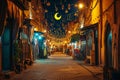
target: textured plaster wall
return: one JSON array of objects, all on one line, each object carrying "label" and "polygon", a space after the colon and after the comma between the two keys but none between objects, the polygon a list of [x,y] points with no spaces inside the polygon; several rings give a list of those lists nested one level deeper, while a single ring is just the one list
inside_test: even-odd
[{"label": "textured plaster wall", "polygon": [[[93,2],[92,9],[93,7],[92,11],[91,16],[92,14],[91,24],[95,24],[95,23],[99,22],[100,17],[100,13],[99,0],[93,0]],[[98,1],[98,2],[97,3],[97,1]]]},{"label": "textured plaster wall", "polygon": [[111,4],[114,0],[102,0],[103,7],[103,11],[105,11]]},{"label": "textured plaster wall", "polygon": [[[98,49],[99,55],[98,53],[99,57],[99,63],[101,66],[104,62],[104,57],[103,53],[100,52],[101,48],[100,45],[101,47],[101,43],[100,39],[101,41],[101,36],[102,32],[101,32],[100,19],[100,4],[99,0],[93,0],[92,10],[91,15],[91,20],[89,24],[93,24],[98,23]],[[98,1],[98,2],[97,3],[97,1]],[[93,43],[93,45],[94,45],[94,44]]]},{"label": "textured plaster wall", "polygon": [[[119,0],[117,3],[117,7],[116,9],[117,13],[116,17],[117,15],[117,18],[115,18],[113,17],[115,16],[114,11],[114,4],[112,4],[113,0],[108,0],[110,1],[104,0],[103,1],[102,5],[103,3],[103,17],[102,15],[103,20],[101,21],[103,21],[102,28],[102,47],[101,51],[102,55],[103,55],[107,54],[105,52],[105,34],[107,30],[106,29],[106,25],[105,27],[106,23],[106,22],[110,23],[111,28],[112,32],[112,51],[113,65],[114,69],[118,69],[118,46],[119,48],[118,43],[118,35],[119,27],[119,23],[120,19],[119,21],[120,11],[119,12],[118,8],[120,8],[120,4],[118,4],[118,2],[120,2]],[[119,22],[116,23],[114,21],[115,19]],[[112,5],[111,6],[111,7],[108,6]]]},{"label": "textured plaster wall", "polygon": [[[107,30],[106,27],[107,29],[106,24],[107,22],[110,23],[111,28],[112,32],[112,38],[114,36],[113,33],[113,24],[114,26],[113,21],[114,20],[113,13],[113,8],[112,6],[109,10],[103,13],[102,20],[103,24],[102,22],[102,34],[101,32],[102,36],[101,39],[102,37],[101,41],[102,39],[102,43],[101,47],[102,45],[101,52],[102,57],[103,61],[102,59],[103,63],[102,61],[103,65],[105,61],[105,55],[104,57],[105,53],[105,39],[106,35],[105,34]],[[102,3],[104,4],[102,5],[108,5],[106,4]],[[113,43],[113,40],[112,41]],[[113,50],[112,49],[112,51],[113,51]]]},{"label": "textured plaster wall", "polygon": [[[119,61],[118,63],[118,53],[120,56],[120,54],[118,50],[119,47],[118,44],[119,46],[118,41],[118,35],[120,24],[120,10],[118,10],[120,7],[120,1],[118,0],[117,0],[116,4],[117,3],[116,9],[117,13],[117,17],[116,20],[117,18],[117,23],[114,22],[114,5],[112,4],[113,2],[113,0],[102,0],[102,7],[103,11],[102,16],[102,25],[100,22],[100,2],[98,2],[96,7],[92,10],[91,16],[92,16],[90,23],[91,24],[97,23],[97,22],[99,23],[98,30],[98,40],[99,44],[98,42],[99,46],[99,64],[104,65],[105,63],[105,34],[107,30],[106,29],[106,22],[110,23],[111,28],[112,32],[112,51],[113,65],[115,69],[117,69]],[[97,0],[93,0],[93,6],[95,5]]]}]

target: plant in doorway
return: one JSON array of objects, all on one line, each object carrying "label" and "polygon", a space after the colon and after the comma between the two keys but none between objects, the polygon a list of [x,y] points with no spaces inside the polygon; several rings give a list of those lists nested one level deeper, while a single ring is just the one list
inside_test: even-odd
[{"label": "plant in doorway", "polygon": [[20,73],[21,71],[21,61],[20,54],[22,53],[22,49],[19,47],[18,40],[15,40],[14,45],[14,61],[15,71],[16,73]]}]

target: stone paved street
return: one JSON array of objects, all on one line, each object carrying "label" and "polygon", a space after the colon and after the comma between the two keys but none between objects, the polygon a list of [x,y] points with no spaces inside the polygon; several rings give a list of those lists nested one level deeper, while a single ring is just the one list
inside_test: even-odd
[{"label": "stone paved street", "polygon": [[44,59],[36,60],[35,63],[26,70],[25,70],[20,74],[16,74],[9,80],[103,80],[101,79],[102,77],[102,70],[101,68],[87,65],[83,65],[85,64],[82,62],[73,60],[72,57],[64,55],[64,54],[55,54],[51,56],[47,59]]}]

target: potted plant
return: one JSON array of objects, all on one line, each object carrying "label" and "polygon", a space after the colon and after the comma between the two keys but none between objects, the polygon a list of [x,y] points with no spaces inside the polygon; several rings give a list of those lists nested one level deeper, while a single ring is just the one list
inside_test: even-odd
[{"label": "potted plant", "polygon": [[21,48],[19,46],[18,41],[17,39],[14,43],[14,58],[15,70],[16,73],[20,73],[21,71],[21,60],[20,55],[22,52]]}]

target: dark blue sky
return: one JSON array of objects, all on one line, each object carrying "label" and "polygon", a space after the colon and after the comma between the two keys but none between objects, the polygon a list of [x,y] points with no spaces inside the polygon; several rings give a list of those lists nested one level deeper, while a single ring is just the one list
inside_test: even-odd
[{"label": "dark blue sky", "polygon": [[[47,21],[49,26],[48,27],[50,34],[51,34],[55,37],[56,37],[60,38],[65,37],[66,33],[65,29],[67,28],[62,28],[66,26],[64,25],[67,25],[67,23],[76,19],[77,17],[73,15],[76,13],[77,9],[75,6],[75,3],[76,5],[78,0],[40,0],[42,1],[42,5],[45,11],[46,11],[45,13],[45,17]],[[58,17],[61,16],[62,16],[60,20],[55,20],[54,18],[54,14],[58,12],[58,14],[59,12]]]}]

